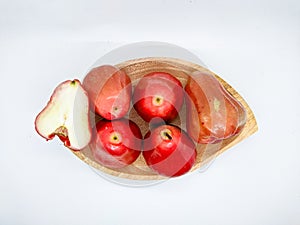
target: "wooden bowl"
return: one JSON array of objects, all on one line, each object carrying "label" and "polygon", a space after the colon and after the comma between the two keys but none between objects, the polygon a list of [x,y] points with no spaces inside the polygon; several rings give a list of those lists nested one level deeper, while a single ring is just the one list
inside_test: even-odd
[{"label": "wooden bowl", "polygon": [[[223,152],[254,133],[257,131],[257,124],[253,113],[244,99],[227,83],[217,75],[202,66],[189,62],[173,58],[161,58],[146,58],[130,60],[116,65],[116,66],[127,73],[132,79],[133,86],[135,86],[138,80],[146,74],[152,72],[157,71],[168,72],[175,76],[182,82],[183,86],[185,85],[189,74],[195,71],[203,71],[212,74],[220,81],[227,91],[237,99],[245,108],[247,112],[247,121],[245,126],[241,133],[237,136],[227,139],[220,143],[214,144],[197,144],[197,157],[195,165],[192,167],[191,171],[197,170],[209,162]],[[83,161],[96,169],[113,176],[136,180],[153,180],[166,179],[166,177],[157,174],[150,169],[146,164],[141,154],[139,157],[133,164],[121,169],[111,169],[103,166],[94,161],[90,148],[87,147],[80,151],[73,151],[73,153]],[[144,135],[149,129],[148,124],[141,119],[133,108],[128,112],[128,117],[139,125],[143,134]],[[177,118],[172,123],[185,129],[185,107],[184,105]]]}]

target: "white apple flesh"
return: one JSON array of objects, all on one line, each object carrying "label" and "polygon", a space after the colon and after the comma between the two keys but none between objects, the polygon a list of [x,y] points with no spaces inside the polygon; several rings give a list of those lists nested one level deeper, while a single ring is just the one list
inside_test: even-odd
[{"label": "white apple flesh", "polygon": [[72,81],[68,80],[57,86],[52,95],[47,105],[37,116],[35,122],[35,126],[36,130],[41,136],[47,140],[50,140],[57,136],[63,141],[65,146],[73,150],[80,150],[87,146],[91,139],[91,128],[89,118],[89,101],[87,93],[83,88],[79,80],[76,79]]}]

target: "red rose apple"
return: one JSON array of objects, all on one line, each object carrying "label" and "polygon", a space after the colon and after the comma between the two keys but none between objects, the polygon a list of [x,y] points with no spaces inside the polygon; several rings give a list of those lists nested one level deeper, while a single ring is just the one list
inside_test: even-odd
[{"label": "red rose apple", "polygon": [[94,111],[98,114],[104,118],[109,120],[116,119],[123,117],[129,110],[132,92],[132,88],[131,81],[130,77],[124,72],[113,66],[109,65],[104,65],[95,68],[90,71],[86,76],[83,81],[83,87],[88,93],[92,109]]},{"label": "red rose apple", "polygon": [[136,86],[134,92],[133,97],[133,101],[134,107],[139,115],[147,122],[150,122],[152,119],[157,118],[163,119],[165,121],[170,121],[175,118],[178,114],[183,103],[184,93],[182,85],[180,81],[169,73],[161,72],[154,72],[143,76]]},{"label": "red rose apple", "polygon": [[162,125],[147,133],[145,137],[144,144],[143,155],[147,164],[155,171],[164,176],[173,177],[182,175],[186,173],[191,169],[195,162],[196,156],[197,155],[196,148],[194,143],[188,136],[184,131],[177,127],[169,125]]},{"label": "red rose apple", "polygon": [[92,141],[90,145],[95,161],[99,162],[102,165],[111,168],[121,168],[130,164],[134,162],[138,157],[140,153],[142,146],[142,135],[140,130],[138,126],[133,122],[129,120],[124,119],[110,121],[100,120],[96,125],[96,129],[94,133]]},{"label": "red rose apple", "polygon": [[242,104],[235,99],[221,84],[213,75],[198,71],[191,74],[185,87],[186,94],[187,114],[187,131],[191,138],[193,138],[196,142],[205,144],[210,143],[217,143],[227,138],[240,134],[246,122],[246,111]]}]

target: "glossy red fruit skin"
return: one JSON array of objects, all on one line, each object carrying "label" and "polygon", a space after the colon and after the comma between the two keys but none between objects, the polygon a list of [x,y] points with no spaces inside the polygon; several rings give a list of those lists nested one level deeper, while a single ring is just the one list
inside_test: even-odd
[{"label": "glossy red fruit skin", "polygon": [[[140,80],[134,89],[133,97],[133,101],[134,107],[137,112],[146,122],[150,122],[154,118],[159,118],[165,121],[170,121],[174,119],[178,114],[182,106],[184,98],[184,91],[181,82],[176,78],[169,73],[161,72],[154,72],[146,75]],[[153,99],[156,96],[162,97],[163,101],[161,105],[156,104]]]},{"label": "glossy red fruit skin", "polygon": [[124,72],[113,66],[109,65],[104,65],[95,68],[90,71],[85,77],[83,81],[83,88],[87,91],[90,101],[91,109],[96,113],[108,120],[118,119],[124,117],[128,111],[130,107],[131,98],[132,92],[132,86],[130,77]]},{"label": "glossy red fruit skin", "polygon": [[[143,156],[148,166],[161,175],[169,177],[175,177],[180,176],[186,173],[191,169],[195,162],[197,154],[195,145],[191,138],[190,139],[185,132],[179,128],[171,125],[162,125],[150,131],[145,135],[143,152]],[[162,138],[161,133],[166,130],[169,130],[172,139],[165,138],[167,139]]]},{"label": "glossy red fruit skin", "polygon": [[202,72],[196,72],[191,74],[185,87],[186,95],[186,101],[187,109],[186,113],[187,117],[187,132],[194,141],[205,144],[210,143],[217,143],[223,140],[239,134],[242,130],[246,122],[246,111],[244,107],[230,94],[225,89],[213,75]]},{"label": "glossy red fruit skin", "polygon": [[[105,120],[101,120],[96,124],[96,128],[94,132],[92,141],[90,145],[91,150],[94,157],[95,161],[106,167],[115,169],[124,167],[133,163],[137,159],[140,154],[142,147],[142,136],[141,132],[139,128],[135,123],[130,120],[124,119],[120,119],[118,120],[109,121]],[[111,140],[111,135],[117,132],[120,136],[120,143],[114,143]]]}]

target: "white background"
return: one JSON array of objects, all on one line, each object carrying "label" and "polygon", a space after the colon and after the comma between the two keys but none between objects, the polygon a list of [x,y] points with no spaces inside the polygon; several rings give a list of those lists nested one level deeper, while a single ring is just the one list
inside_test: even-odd
[{"label": "white background", "polygon": [[[24,1],[0,0],[0,65],[1,87],[0,92],[1,108],[0,112],[1,136],[0,181],[0,224],[6,225],[63,224],[137,224],[141,225],[160,224],[210,224],[247,225],[260,224],[267,225],[300,224],[300,149],[298,144],[300,137],[299,74],[300,68],[300,4],[299,0],[221,1],[172,0],[148,1],[36,1],[32,0]],[[257,117],[259,132],[219,156],[207,171],[144,188],[131,188],[112,183],[99,176],[64,147],[59,141],[45,142],[34,130],[34,118],[47,102],[54,88],[62,81],[76,77],[81,79],[90,66],[100,57],[116,47],[133,42],[148,41],[164,41],[179,45],[193,52],[213,71],[230,83],[247,101]]]}]

